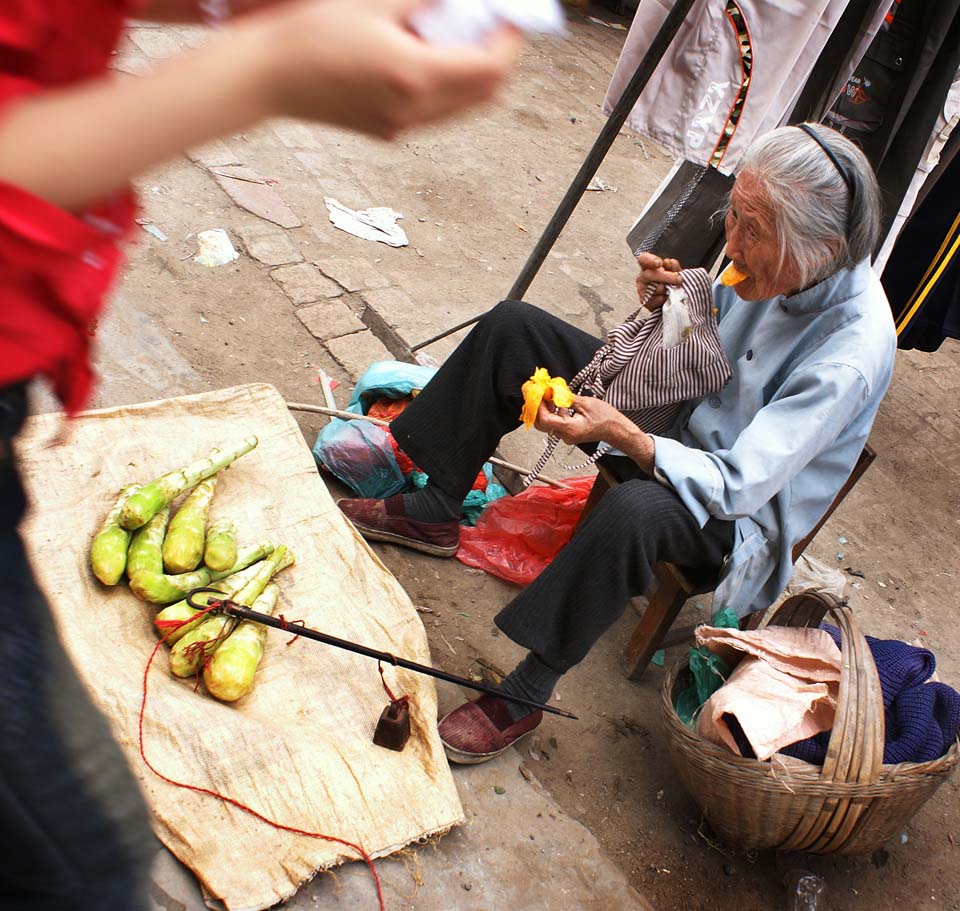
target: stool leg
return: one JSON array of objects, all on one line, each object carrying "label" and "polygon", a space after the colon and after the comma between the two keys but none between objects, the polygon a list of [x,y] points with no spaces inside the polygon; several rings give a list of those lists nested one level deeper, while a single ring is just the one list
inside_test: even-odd
[{"label": "stool leg", "polygon": [[678,616],[688,596],[687,592],[677,583],[670,581],[661,581],[652,595],[640,620],[633,632],[622,654],[621,665],[628,679],[635,680],[642,676],[654,654],[660,646],[666,634]]}]

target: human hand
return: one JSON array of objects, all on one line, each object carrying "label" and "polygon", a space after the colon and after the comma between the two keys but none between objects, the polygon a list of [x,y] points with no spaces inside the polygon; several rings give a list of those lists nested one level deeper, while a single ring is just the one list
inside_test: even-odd
[{"label": "human hand", "polygon": [[666,300],[666,284],[679,285],[681,280],[679,274],[681,267],[679,261],[675,259],[663,259],[655,254],[647,252],[638,255],[637,260],[640,270],[636,279],[637,292],[641,302],[644,302],[649,286],[654,284],[654,291],[650,299],[646,303],[647,310],[655,310],[663,306]]},{"label": "human hand", "polygon": [[569,408],[557,407],[553,401],[543,400],[540,405],[535,424],[537,429],[554,436],[569,445],[601,441],[612,442],[612,438],[621,434],[626,424],[635,429],[635,425],[612,405],[600,399],[589,396],[574,396],[574,404]]},{"label": "human hand", "polygon": [[552,435],[569,445],[603,441],[629,457],[643,470],[649,474],[653,473],[655,458],[655,444],[653,439],[614,407],[603,400],[587,396],[575,396],[573,405],[569,408],[558,408],[551,402],[541,402],[535,426],[542,431]]},{"label": "human hand", "polygon": [[261,83],[267,113],[321,121],[389,139],[404,129],[428,123],[490,99],[509,71],[520,49],[521,37],[511,26],[498,29],[484,46],[444,48],[429,45],[413,33],[406,23],[411,12],[422,4],[422,0],[326,0],[290,0],[248,17],[236,29],[258,28],[261,52]]}]

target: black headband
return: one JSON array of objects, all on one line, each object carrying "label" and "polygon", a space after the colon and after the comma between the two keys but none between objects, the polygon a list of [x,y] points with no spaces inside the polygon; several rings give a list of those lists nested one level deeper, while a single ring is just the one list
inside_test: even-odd
[{"label": "black headband", "polygon": [[843,180],[852,196],[854,192],[854,188],[852,179],[833,151],[822,137],[811,127],[806,123],[796,125],[802,130],[810,136],[821,148],[833,164]]}]

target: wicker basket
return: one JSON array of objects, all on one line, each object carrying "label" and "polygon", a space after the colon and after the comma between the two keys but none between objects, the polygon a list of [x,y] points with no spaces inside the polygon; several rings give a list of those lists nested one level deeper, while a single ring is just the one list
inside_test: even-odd
[{"label": "wicker basket", "polygon": [[661,692],[661,708],[671,756],[681,780],[701,807],[714,830],[729,844],[745,849],[776,848],[786,851],[851,854],[870,852],[903,831],[903,827],[950,774],[960,758],[960,744],[956,741],[944,757],[926,763],[883,764],[884,722],[880,684],[871,652],[848,607],[829,596],[804,594],[787,600],[771,623],[782,625],[815,625],[828,609],[840,627],[843,661],[835,722],[823,768],[806,764],[744,759],[707,741],[685,726],[674,709],[673,698],[679,675],[687,669],[684,661],[666,675]]}]

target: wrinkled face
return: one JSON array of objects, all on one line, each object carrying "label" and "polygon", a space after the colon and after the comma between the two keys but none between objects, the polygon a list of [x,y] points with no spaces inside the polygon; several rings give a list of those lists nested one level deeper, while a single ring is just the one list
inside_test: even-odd
[{"label": "wrinkled face", "polygon": [[760,183],[748,172],[743,172],[737,179],[730,196],[730,205],[725,220],[727,253],[738,270],[746,274],[747,278],[733,286],[738,296],[745,301],[764,300],[781,294],[789,295],[799,290],[799,276],[788,250],[782,261],[772,208]]}]

